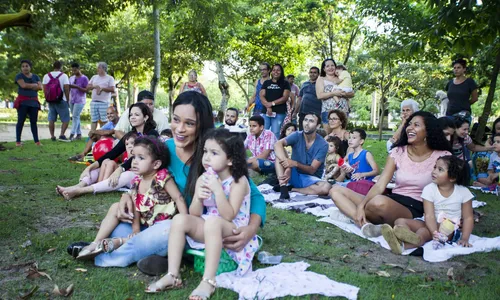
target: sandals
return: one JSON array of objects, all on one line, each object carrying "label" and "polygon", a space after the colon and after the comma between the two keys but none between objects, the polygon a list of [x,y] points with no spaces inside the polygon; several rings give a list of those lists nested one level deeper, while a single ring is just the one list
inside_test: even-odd
[{"label": "sandals", "polygon": [[170,272],[168,272],[164,277],[168,276],[172,277],[173,281],[173,284],[164,286],[159,286],[158,283],[161,279],[149,285],[145,291],[147,293],[156,293],[164,291],[171,289],[176,289],[182,287],[182,280],[177,276]]},{"label": "sandals", "polygon": [[216,281],[208,278],[203,278],[201,283],[205,282],[209,284],[211,286],[212,290],[210,293],[208,293],[200,288],[198,287],[190,294],[189,299],[192,299],[193,297],[197,297],[203,300],[206,300],[210,298],[214,293],[216,289],[217,286]]},{"label": "sandals", "polygon": [[[81,260],[84,259],[92,259],[96,256],[100,254],[104,251],[102,247],[102,242],[92,242],[91,244],[85,247],[81,250],[76,258],[77,259]],[[87,249],[93,244],[97,246],[92,250]]]},{"label": "sandals", "polygon": [[[110,253],[122,246],[124,243],[124,242],[123,238],[105,238],[107,239],[103,239],[100,244],[103,251],[103,252],[108,253]],[[118,239],[119,242],[118,246],[115,246],[114,240],[117,239]]]}]

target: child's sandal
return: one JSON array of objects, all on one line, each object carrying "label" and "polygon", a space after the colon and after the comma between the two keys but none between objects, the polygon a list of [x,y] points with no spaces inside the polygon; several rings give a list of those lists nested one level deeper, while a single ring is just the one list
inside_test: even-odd
[{"label": "child's sandal", "polygon": [[147,293],[156,293],[165,291],[171,289],[176,289],[182,287],[182,280],[177,276],[170,272],[169,272],[164,276],[171,276],[173,280],[173,284],[164,286],[160,286],[157,284],[161,279],[149,285],[145,291]]},{"label": "child's sandal", "polygon": [[211,292],[207,293],[206,291],[199,288],[200,287],[197,288],[190,294],[189,299],[199,299],[206,300],[210,298],[215,292],[217,286],[216,281],[208,278],[203,278],[202,281],[207,283],[212,286],[210,287],[212,288]]},{"label": "child's sandal", "polygon": [[[102,240],[100,246],[105,253],[110,253],[117,249],[123,245],[123,238],[107,238]],[[119,245],[115,247],[114,239],[118,239],[119,243]]]}]

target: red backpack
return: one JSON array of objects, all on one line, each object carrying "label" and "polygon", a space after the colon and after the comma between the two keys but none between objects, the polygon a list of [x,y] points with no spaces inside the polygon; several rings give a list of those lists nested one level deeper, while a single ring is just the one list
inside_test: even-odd
[{"label": "red backpack", "polygon": [[55,79],[49,71],[48,75],[50,79],[48,83],[45,85],[44,89],[44,93],[46,101],[51,103],[55,103],[59,102],[63,100],[63,92],[60,85],[59,77],[63,75],[65,73],[61,72]]}]

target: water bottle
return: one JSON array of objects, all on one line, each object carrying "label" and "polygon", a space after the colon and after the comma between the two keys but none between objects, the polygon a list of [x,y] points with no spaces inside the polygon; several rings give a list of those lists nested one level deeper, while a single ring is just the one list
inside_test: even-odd
[{"label": "water bottle", "polygon": [[280,263],[282,259],[282,257],[281,255],[277,256],[272,256],[272,254],[271,253],[264,251],[262,251],[258,253],[258,259],[260,263],[264,264],[268,264],[275,265]]},{"label": "water bottle", "polygon": [[[212,196],[212,194],[211,196],[207,198],[203,201],[203,205],[208,207],[209,206],[216,206],[215,198],[214,200]],[[205,173],[205,174],[210,175],[216,175],[217,177],[217,173],[210,167],[208,167],[206,172]]]}]

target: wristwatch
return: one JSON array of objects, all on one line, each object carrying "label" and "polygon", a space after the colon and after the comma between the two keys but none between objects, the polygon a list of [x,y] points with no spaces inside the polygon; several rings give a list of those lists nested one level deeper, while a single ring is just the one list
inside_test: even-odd
[{"label": "wristwatch", "polygon": [[272,104],[273,108],[275,106],[275,102],[273,100]]}]

